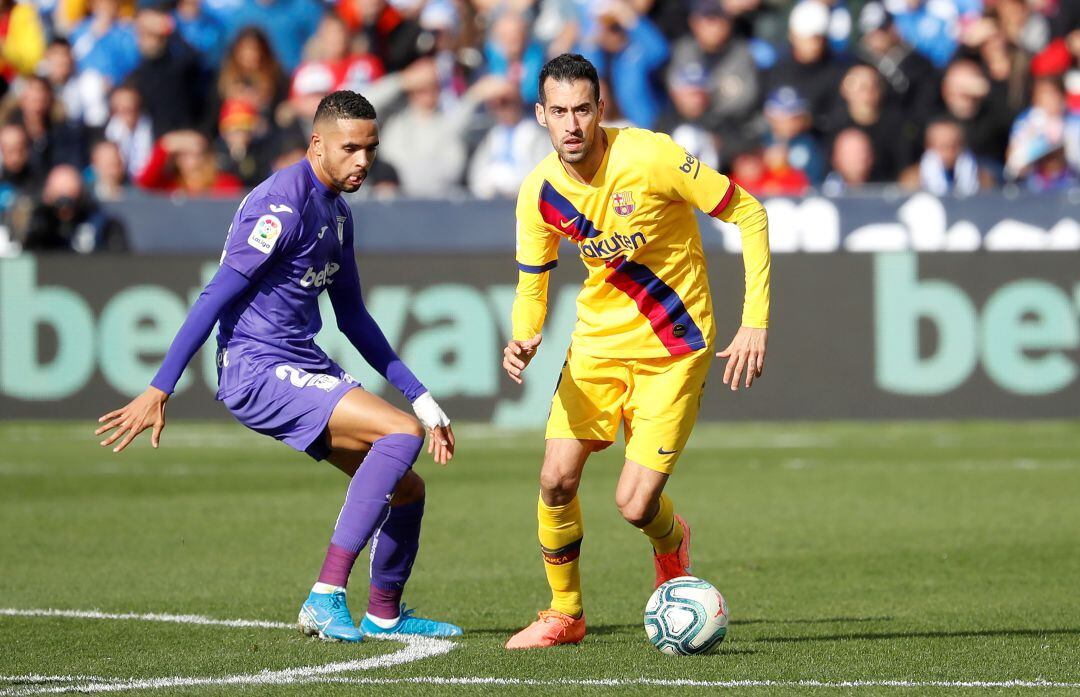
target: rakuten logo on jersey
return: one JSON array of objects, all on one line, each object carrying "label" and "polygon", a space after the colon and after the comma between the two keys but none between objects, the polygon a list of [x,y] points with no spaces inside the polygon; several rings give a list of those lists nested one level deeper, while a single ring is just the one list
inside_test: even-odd
[{"label": "rakuten logo on jersey", "polygon": [[331,276],[339,270],[340,265],[329,261],[326,266],[317,272],[314,267],[309,267],[303,276],[300,280],[300,285],[305,288],[313,287],[318,288],[328,285],[332,282]]}]

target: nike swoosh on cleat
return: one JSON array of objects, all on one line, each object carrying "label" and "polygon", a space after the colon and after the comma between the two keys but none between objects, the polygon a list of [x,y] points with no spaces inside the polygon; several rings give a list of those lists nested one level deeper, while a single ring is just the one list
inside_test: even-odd
[{"label": "nike swoosh on cleat", "polygon": [[559,225],[562,229],[566,230],[576,222],[580,216],[576,216],[569,220],[560,220]]},{"label": "nike swoosh on cleat", "polygon": [[664,455],[671,454],[678,452],[678,449],[667,451],[669,450],[665,450],[662,446],[658,448],[658,454]]}]

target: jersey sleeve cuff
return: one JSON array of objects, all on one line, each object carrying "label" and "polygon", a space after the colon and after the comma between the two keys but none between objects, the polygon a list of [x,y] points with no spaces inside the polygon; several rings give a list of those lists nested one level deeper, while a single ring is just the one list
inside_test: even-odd
[{"label": "jersey sleeve cuff", "polygon": [[523,272],[535,274],[543,273],[551,270],[557,267],[558,260],[553,260],[541,265],[529,265],[518,262],[518,269]]},{"label": "jersey sleeve cuff", "polygon": [[727,190],[719,202],[709,214],[712,217],[718,217],[728,205],[733,197],[736,186],[734,182],[729,180],[729,185]]}]

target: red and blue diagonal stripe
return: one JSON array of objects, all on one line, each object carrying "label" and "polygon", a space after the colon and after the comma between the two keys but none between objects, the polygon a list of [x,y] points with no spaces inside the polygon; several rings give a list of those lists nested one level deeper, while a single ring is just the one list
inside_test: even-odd
[{"label": "red and blue diagonal stripe", "polygon": [[589,238],[595,237],[601,233],[588,218],[584,215],[564,196],[557,191],[549,182],[545,181],[541,187],[538,205],[540,213],[544,221],[576,242]]},{"label": "red and blue diagonal stripe", "polygon": [[[672,355],[684,354],[705,347],[706,341],[700,329],[689,314],[678,294],[647,267],[621,256],[607,263],[612,269],[606,280],[634,300],[642,314],[647,317],[656,335]],[[681,325],[684,329],[682,336],[675,336],[675,325]]]}]

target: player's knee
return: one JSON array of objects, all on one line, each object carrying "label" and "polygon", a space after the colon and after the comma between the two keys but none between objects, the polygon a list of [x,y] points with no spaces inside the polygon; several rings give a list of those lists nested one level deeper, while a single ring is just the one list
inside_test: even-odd
[{"label": "player's knee", "polygon": [[650,501],[643,499],[631,496],[624,498],[616,495],[616,504],[622,516],[627,522],[636,527],[642,527],[648,524],[656,514],[651,509]]},{"label": "player's knee", "polygon": [[542,469],[540,476],[540,486],[546,502],[555,505],[566,505],[576,494],[578,483],[576,476],[551,469]]},{"label": "player's knee", "polygon": [[424,479],[410,468],[398,483],[395,489],[392,501],[392,505],[403,505],[415,502],[424,499],[426,495],[426,487]]},{"label": "player's knee", "polygon": [[399,417],[392,422],[388,424],[387,435],[394,433],[410,435],[423,439],[425,435],[425,431],[423,427],[417,419],[402,412]]}]

